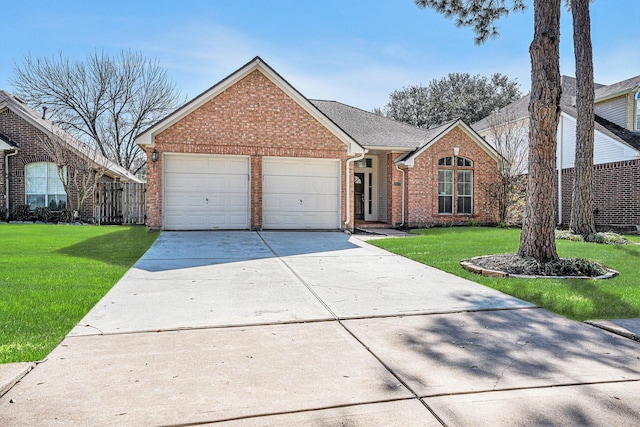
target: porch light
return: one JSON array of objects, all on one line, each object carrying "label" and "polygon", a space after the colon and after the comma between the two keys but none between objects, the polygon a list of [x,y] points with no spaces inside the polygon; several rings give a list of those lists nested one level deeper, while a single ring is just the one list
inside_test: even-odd
[{"label": "porch light", "polygon": [[454,154],[454,156],[458,156],[459,154],[459,147],[455,147],[453,148]]},{"label": "porch light", "polygon": [[151,159],[153,163],[156,163],[158,159],[159,155],[158,151],[154,148],[154,149],[151,153]]}]

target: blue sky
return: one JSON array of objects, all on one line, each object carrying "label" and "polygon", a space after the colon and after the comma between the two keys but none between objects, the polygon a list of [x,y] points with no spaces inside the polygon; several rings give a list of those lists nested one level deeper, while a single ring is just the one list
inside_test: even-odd
[{"label": "blue sky", "polygon": [[[5,2],[2,36],[0,40],[0,88],[11,91],[9,80],[15,63],[20,64],[27,53],[35,57],[62,54],[73,59],[82,59],[95,50],[113,54],[124,48],[139,51],[149,58],[157,58],[180,90],[191,99],[253,58],[259,55],[304,95],[310,98],[337,100],[367,110],[387,104],[389,92],[413,84],[427,84],[452,72],[488,75],[498,71],[519,82],[524,93],[530,89],[530,68],[528,47],[533,35],[533,14],[531,5],[526,13],[513,14],[497,23],[502,36],[476,47],[471,29],[456,28],[454,23],[429,9],[421,10],[410,0],[270,0],[94,1],[35,1]],[[596,82],[610,84],[640,74],[639,40],[640,0],[597,0],[591,8]],[[563,9],[561,51],[561,73],[574,76],[571,15]]]}]

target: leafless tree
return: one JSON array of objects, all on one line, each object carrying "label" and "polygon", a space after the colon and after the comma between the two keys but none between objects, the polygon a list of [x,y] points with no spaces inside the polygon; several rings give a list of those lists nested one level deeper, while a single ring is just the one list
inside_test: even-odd
[{"label": "leafless tree", "polygon": [[[505,160],[500,166],[500,180],[486,189],[493,200],[497,201],[500,223],[509,222],[509,218],[513,219],[518,217],[524,202],[522,191],[522,178],[526,171],[528,136],[528,118],[518,118],[512,107],[509,106],[488,118],[489,132],[486,138]],[[514,222],[522,222],[520,218]]]},{"label": "leafless tree", "polygon": [[105,157],[135,174],[144,168],[145,162],[142,150],[135,143],[135,138],[139,133],[182,104],[179,93],[157,61],[147,59],[140,54],[126,50],[113,57],[97,52],[90,54],[85,61],[72,61],[61,53],[56,57],[43,57],[33,58],[27,54],[22,65],[15,64],[11,82],[17,95],[23,99],[32,107],[38,109],[46,107],[51,120],[58,126],[96,149]]},{"label": "leafless tree", "polygon": [[51,130],[41,138],[41,144],[51,161],[56,164],[59,177],[63,185],[67,197],[66,210],[75,214],[73,216],[81,215],[85,202],[94,195],[98,184],[108,168],[109,161],[98,152],[83,143],[72,138],[65,132],[52,126]]}]

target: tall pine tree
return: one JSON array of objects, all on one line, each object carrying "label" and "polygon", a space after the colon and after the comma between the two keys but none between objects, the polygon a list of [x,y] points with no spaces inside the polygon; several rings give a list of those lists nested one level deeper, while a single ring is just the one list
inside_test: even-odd
[{"label": "tall pine tree", "polygon": [[[559,66],[560,18],[561,0],[534,0],[534,37],[529,49],[532,67],[531,76],[532,80],[529,110],[530,117],[528,175],[526,205],[520,244],[518,253],[522,256],[532,257],[541,262],[545,262],[558,259],[555,240],[556,204],[556,153],[557,139],[556,134],[560,111],[561,88]],[[448,17],[456,17],[456,25],[473,27],[477,44],[499,35],[495,24],[497,20],[513,11],[522,11],[525,7],[524,0],[441,0],[416,0],[417,6],[432,8]]]}]

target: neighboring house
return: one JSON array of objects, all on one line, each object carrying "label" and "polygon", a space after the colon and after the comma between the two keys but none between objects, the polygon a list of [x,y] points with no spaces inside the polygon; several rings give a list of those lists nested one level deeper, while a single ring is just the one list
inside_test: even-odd
[{"label": "neighboring house", "polygon": [[257,57],[138,136],[136,141],[147,152],[147,224],[149,228],[173,230],[219,229],[353,229],[356,221],[377,221],[394,227],[468,222],[495,223],[497,218],[495,206],[486,196],[484,187],[497,180],[500,155],[463,121],[454,121],[426,131],[339,103],[307,99],[261,59]]},{"label": "neighboring house", "polygon": [[[17,205],[27,205],[32,211],[39,207],[49,208],[53,211],[61,211],[67,208],[67,197],[55,161],[52,157],[52,150],[45,147],[43,141],[48,140],[59,141],[57,147],[95,162],[96,166],[106,169],[102,181],[122,181],[141,182],[137,178],[121,167],[112,163],[81,142],[54,125],[26,105],[23,101],[0,89],[0,178],[0,208],[9,214]],[[93,217],[93,195],[84,204],[80,217],[86,219]]]},{"label": "neighboring house", "polygon": [[[593,177],[596,226],[601,228],[634,229],[640,222],[640,75],[609,86],[596,84],[594,107],[595,116],[594,131],[594,166]],[[557,183],[558,211],[558,223],[567,226],[570,221],[570,214],[574,171],[577,111],[575,107],[576,79],[562,75],[561,114],[557,134],[558,141],[557,164],[562,170]],[[528,127],[528,112],[529,94],[499,112],[476,123],[472,127],[492,144],[493,129],[508,109],[509,122],[521,122],[524,127]]]}]

